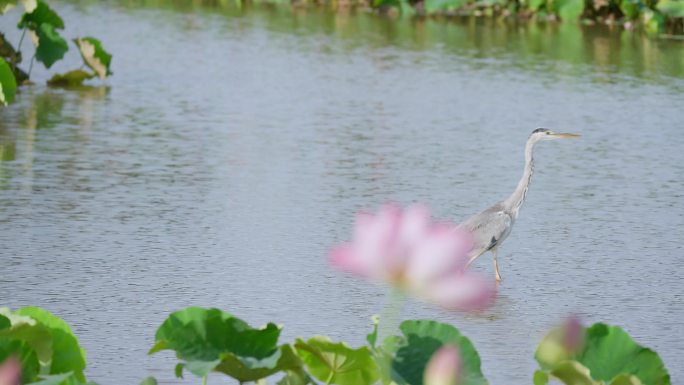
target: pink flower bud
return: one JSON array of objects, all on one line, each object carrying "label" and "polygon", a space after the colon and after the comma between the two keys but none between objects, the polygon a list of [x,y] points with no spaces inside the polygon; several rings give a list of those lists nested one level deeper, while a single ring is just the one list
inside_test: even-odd
[{"label": "pink flower bud", "polygon": [[452,346],[444,346],[432,356],[426,367],[424,375],[424,385],[457,385],[460,383],[461,369],[461,362],[459,352],[457,348]]},{"label": "pink flower bud", "polygon": [[20,385],[21,371],[21,366],[19,360],[15,356],[11,356],[2,363],[0,365],[0,385]]},{"label": "pink flower bud", "polygon": [[566,322],[563,328],[563,344],[567,350],[571,352],[575,352],[581,349],[583,345],[584,341],[584,329],[578,317],[572,315]]}]

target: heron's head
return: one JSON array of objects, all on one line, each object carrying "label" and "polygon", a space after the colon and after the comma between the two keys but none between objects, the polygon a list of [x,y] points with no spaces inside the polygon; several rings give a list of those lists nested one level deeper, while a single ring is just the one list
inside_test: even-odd
[{"label": "heron's head", "polygon": [[531,141],[536,142],[544,140],[551,140],[565,138],[576,138],[580,136],[579,134],[565,133],[557,133],[545,128],[538,128],[531,133],[530,138]]}]

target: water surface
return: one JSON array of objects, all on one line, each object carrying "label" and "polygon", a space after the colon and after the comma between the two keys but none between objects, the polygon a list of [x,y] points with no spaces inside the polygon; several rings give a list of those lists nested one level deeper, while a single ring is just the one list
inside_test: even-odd
[{"label": "water surface", "polygon": [[[586,323],[601,321],[622,326],[640,342],[660,352],[676,384],[684,381],[684,338],[679,330],[684,316],[683,253],[679,234],[684,225],[684,166],[681,97],[684,86],[683,45],[610,30],[546,25],[490,25],[484,22],[411,21],[275,7],[245,11],[187,7],[92,5],[58,5],[68,26],[65,36],[88,35],[99,36],[114,55],[112,78],[104,85],[75,90],[55,90],[39,85],[23,88],[15,104],[0,111],[0,253],[4,267],[0,276],[0,299],[10,307],[40,305],[69,321],[89,354],[88,375],[101,384],[135,384],[148,374],[174,384],[171,352],[146,357],[156,329],[170,312],[189,305],[220,307],[258,326],[270,320],[285,325],[282,341],[322,333],[361,345],[384,301],[384,288],[335,273],[325,262],[329,246],[348,239],[354,211],[375,208],[386,200],[429,203],[438,218],[458,221],[510,194],[522,172],[524,141],[536,126],[581,133],[582,140],[540,143],[534,180],[518,221],[498,254],[503,280],[497,305],[480,316],[446,313],[420,302],[407,303],[403,318],[434,318],[457,325],[472,340],[482,355],[483,371],[493,385],[531,384],[534,349],[544,332],[570,314],[579,314]],[[74,51],[55,71],[77,68],[79,59]],[[491,259],[484,255],[475,267],[493,278]],[[0,28],[17,40],[13,20],[2,17]],[[36,66],[34,76],[41,84],[50,74]]]}]

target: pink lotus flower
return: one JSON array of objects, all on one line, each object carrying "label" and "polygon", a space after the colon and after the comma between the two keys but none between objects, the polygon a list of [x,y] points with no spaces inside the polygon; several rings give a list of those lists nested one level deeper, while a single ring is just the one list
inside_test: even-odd
[{"label": "pink lotus flower", "polygon": [[0,385],[20,385],[21,371],[21,366],[19,360],[15,356],[11,356],[4,361],[5,362],[0,363]]},{"label": "pink lotus flower", "polygon": [[457,385],[460,383],[461,371],[461,363],[459,351],[456,347],[446,345],[439,349],[431,358],[426,367],[424,374],[424,385]]},{"label": "pink lotus flower", "polygon": [[403,210],[395,205],[384,205],[376,215],[362,213],[357,216],[352,242],[340,245],[332,250],[330,256],[332,265],[344,271],[350,272],[373,280],[386,281],[397,287],[448,309],[457,310],[477,310],[492,304],[496,292],[494,284],[465,269],[467,261],[467,254],[473,245],[469,233],[459,229],[455,225],[432,223],[429,211],[423,206],[415,205]]}]

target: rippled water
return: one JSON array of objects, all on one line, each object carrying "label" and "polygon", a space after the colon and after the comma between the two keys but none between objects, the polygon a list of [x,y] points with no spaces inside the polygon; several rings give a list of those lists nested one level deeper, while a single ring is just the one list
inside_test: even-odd
[{"label": "rippled water", "polygon": [[[497,306],[479,316],[444,313],[426,304],[409,302],[403,318],[434,318],[456,324],[475,344],[482,356],[484,373],[493,385],[529,385],[534,368],[533,350],[544,332],[570,314],[579,314],[587,323],[602,321],[622,326],[639,341],[661,353],[675,384],[683,382],[684,253],[682,249],[684,170],[681,97],[684,89],[683,44],[600,30],[582,30],[573,26],[490,26],[483,24],[384,20],[365,15],[330,14],[273,8],[241,12],[59,4],[70,35],[98,35],[114,55],[113,76],[105,86],[65,91],[36,86],[23,88],[14,105],[0,110],[0,300],[10,307],[41,305],[70,322],[88,352],[88,376],[102,384],[135,384],[148,374],[174,384],[172,353],[146,357],[156,328],[170,312],[189,305],[214,306],[233,312],[256,326],[271,320],[285,325],[283,340],[323,333],[359,344],[370,328],[369,316],[379,312],[384,301],[383,288],[335,273],[326,265],[328,247],[349,237],[353,213],[392,200],[406,204],[416,201],[428,203],[438,218],[458,221],[510,194],[522,172],[523,146],[529,132],[537,126],[582,133],[582,140],[541,143],[536,150],[537,169],[527,202],[512,233],[499,251],[503,281]],[[476,268],[493,277],[490,257],[479,259]],[[15,39],[14,21],[3,17],[0,27]],[[55,71],[77,67],[78,55],[73,55]],[[50,75],[36,66],[35,77],[40,83]]]}]

